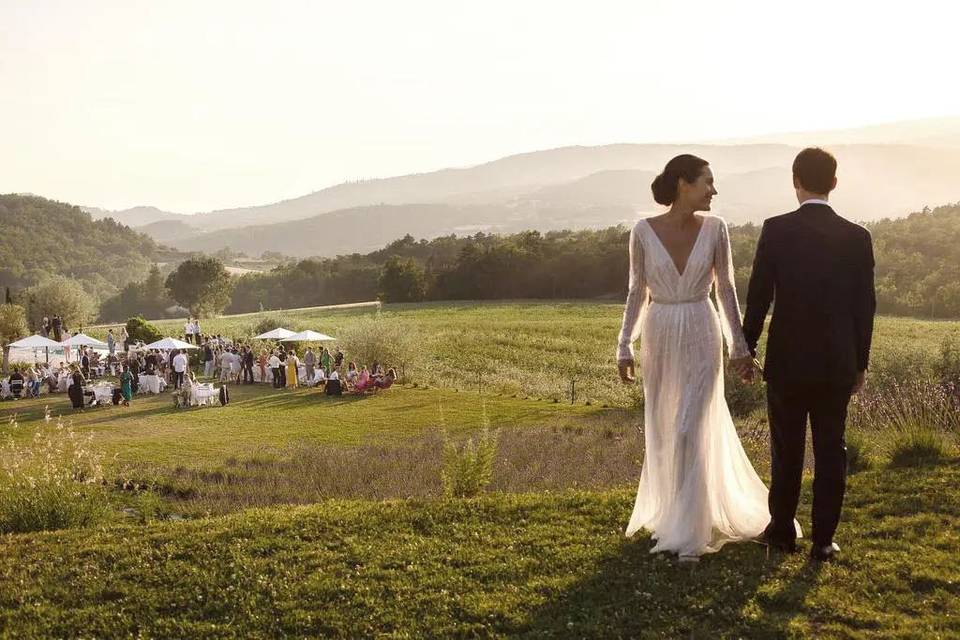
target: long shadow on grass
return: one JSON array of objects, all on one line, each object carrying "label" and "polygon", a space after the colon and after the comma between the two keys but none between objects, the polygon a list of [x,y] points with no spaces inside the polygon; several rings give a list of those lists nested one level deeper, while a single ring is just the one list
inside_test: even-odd
[{"label": "long shadow on grass", "polygon": [[[814,568],[806,568],[784,584],[781,576],[775,593],[758,593],[774,574],[782,574],[778,568],[785,557],[758,544],[747,542],[727,545],[719,553],[706,556],[696,565],[679,564],[675,556],[648,553],[653,544],[648,536],[637,540],[623,540],[611,554],[601,559],[588,575],[538,609],[509,633],[524,637],[631,637],[646,638],[781,637],[789,621],[801,610],[805,594],[814,583]],[[765,615],[745,615],[745,610],[760,607]]]},{"label": "long shadow on grass", "polygon": [[247,408],[267,409],[272,408],[297,408],[310,406],[323,407],[328,407],[348,405],[363,400],[364,396],[345,395],[341,396],[327,396],[321,392],[307,392],[291,393],[279,392],[252,398],[248,398],[233,404]]}]

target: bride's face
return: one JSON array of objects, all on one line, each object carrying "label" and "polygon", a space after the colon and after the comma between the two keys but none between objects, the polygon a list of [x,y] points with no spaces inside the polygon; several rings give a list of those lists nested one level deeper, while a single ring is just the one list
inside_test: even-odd
[{"label": "bride's face", "polygon": [[714,177],[709,166],[705,166],[702,170],[697,180],[692,183],[686,183],[682,178],[679,184],[680,194],[688,205],[695,211],[711,211],[712,198],[719,194],[714,185]]}]

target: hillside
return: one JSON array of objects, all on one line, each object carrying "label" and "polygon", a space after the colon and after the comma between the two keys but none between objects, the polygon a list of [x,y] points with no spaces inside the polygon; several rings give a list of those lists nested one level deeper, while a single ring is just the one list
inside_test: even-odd
[{"label": "hillside", "polygon": [[150,238],[110,219],[96,220],[76,206],[48,200],[38,196],[0,195],[0,285],[18,289],[33,285],[48,275],[61,274],[80,280],[88,292],[98,299],[111,295],[128,283],[145,278],[157,247]]},{"label": "hillside", "polygon": [[[734,223],[755,222],[795,207],[790,168],[798,147],[787,145],[652,145],[624,144],[595,147],[570,147],[513,156],[475,167],[338,185],[302,197],[269,205],[153,220],[142,230],[183,250],[213,251],[229,248],[257,255],[267,250],[299,256],[361,252],[407,233],[427,238],[468,231],[508,232],[526,229],[594,228],[629,222],[638,213],[659,211],[650,194],[649,183],[670,157],[688,151],[711,161],[720,194],[714,202],[714,212]],[[940,148],[914,145],[854,144],[831,147],[840,162],[839,186],[833,197],[837,209],[852,219],[866,221],[902,216],[922,205],[958,201],[960,190],[955,178],[960,171],[960,148]],[[141,224],[150,217],[140,210],[109,214]],[[332,234],[329,241],[318,238],[291,240],[293,233]]]}]

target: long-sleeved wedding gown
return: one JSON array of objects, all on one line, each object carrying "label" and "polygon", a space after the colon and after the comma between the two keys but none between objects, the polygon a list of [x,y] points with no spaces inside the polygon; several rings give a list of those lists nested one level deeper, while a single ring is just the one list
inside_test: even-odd
[{"label": "long-sleeved wedding gown", "polygon": [[[645,455],[635,505],[625,535],[631,536],[642,527],[651,531],[656,544],[651,551],[673,551],[688,557],[716,551],[727,542],[757,537],[770,520],[767,502],[768,491],[745,454],[725,400],[722,364],[722,333],[726,338],[731,359],[749,355],[741,326],[727,226],[721,218],[706,215],[682,274],[648,222],[642,218],[631,231],[629,288],[619,342],[618,359],[634,359],[633,342],[641,336],[640,363],[645,401]],[[709,300],[709,292],[714,281],[721,315]]]}]

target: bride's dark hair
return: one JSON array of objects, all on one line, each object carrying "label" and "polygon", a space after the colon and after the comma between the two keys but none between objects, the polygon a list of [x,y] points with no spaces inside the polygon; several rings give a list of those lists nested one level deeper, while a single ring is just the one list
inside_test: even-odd
[{"label": "bride's dark hair", "polygon": [[708,162],[696,156],[689,154],[681,154],[670,160],[665,167],[662,173],[655,178],[651,186],[654,200],[661,205],[671,205],[675,201],[678,190],[678,180],[682,179],[690,185],[698,179],[704,167],[708,166]]}]

